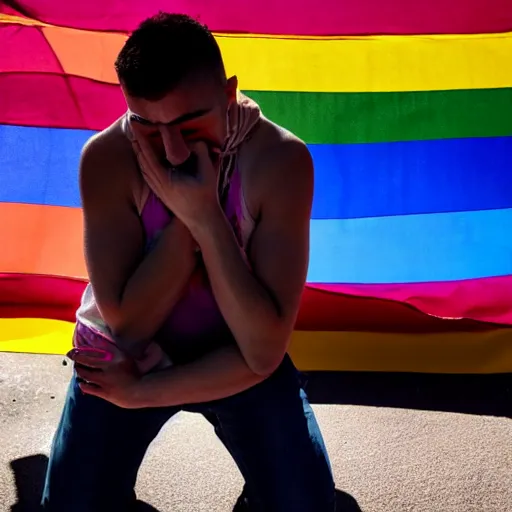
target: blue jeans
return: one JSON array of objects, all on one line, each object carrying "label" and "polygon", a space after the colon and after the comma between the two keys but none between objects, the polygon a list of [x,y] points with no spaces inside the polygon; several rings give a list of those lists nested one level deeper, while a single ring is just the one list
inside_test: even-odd
[{"label": "blue jeans", "polygon": [[320,431],[301,382],[301,376],[287,355],[277,371],[265,381],[239,394],[217,401],[189,406],[132,410],[120,408],[99,398],[83,394],[78,387],[75,377],[72,378],[61,419],[53,443],[42,500],[43,510],[51,512],[125,512],[131,510],[135,501],[134,488],[139,467],[149,445],[166,422],[180,410],[201,413],[213,424],[216,433],[235,461],[246,482],[245,491],[250,510],[265,512],[332,512],[335,508],[335,489],[329,461]]}]

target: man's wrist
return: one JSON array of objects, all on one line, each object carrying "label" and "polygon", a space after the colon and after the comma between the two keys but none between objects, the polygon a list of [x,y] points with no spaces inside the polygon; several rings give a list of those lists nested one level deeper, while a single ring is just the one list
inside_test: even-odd
[{"label": "man's wrist", "polygon": [[147,375],[142,375],[134,384],[130,392],[130,400],[133,405],[133,408],[139,409],[153,407],[151,406],[148,394],[147,377],[148,373]]},{"label": "man's wrist", "polygon": [[209,214],[200,219],[190,225],[190,231],[193,237],[201,248],[201,245],[208,242],[220,230],[225,229],[230,226],[223,210],[219,204],[218,208],[212,208],[209,212]]},{"label": "man's wrist", "polygon": [[[169,368],[151,373],[141,376],[141,377],[134,386],[132,391],[133,403],[136,404],[136,408],[151,408],[177,405],[177,403],[171,403],[171,400],[166,399],[170,396],[170,391],[172,387],[169,377],[169,373],[173,370]],[[161,388],[162,388],[158,381],[165,378],[165,396],[162,396]]]},{"label": "man's wrist", "polygon": [[175,218],[164,230],[162,234],[162,243],[170,250],[176,250],[177,247],[185,257],[195,262],[193,258],[197,251],[197,243],[188,227],[179,219]]},{"label": "man's wrist", "polygon": [[125,353],[136,361],[143,358],[147,350],[150,340],[138,341],[134,341],[122,336],[117,335],[115,338],[116,345]]}]

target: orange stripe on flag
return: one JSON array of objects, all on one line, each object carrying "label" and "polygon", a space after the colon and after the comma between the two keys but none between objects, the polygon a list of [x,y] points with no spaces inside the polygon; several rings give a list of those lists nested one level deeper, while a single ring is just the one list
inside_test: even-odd
[{"label": "orange stripe on flag", "polygon": [[59,27],[48,26],[41,29],[57,56],[66,74],[93,78],[95,80],[108,83],[117,84],[118,80],[114,65],[117,56],[126,39],[126,35],[113,33],[94,33]]},{"label": "orange stripe on flag", "polygon": [[12,203],[0,203],[0,240],[4,241],[6,245],[0,253],[0,269],[4,272],[10,272],[81,277],[87,277],[83,253],[83,225],[81,209]]}]

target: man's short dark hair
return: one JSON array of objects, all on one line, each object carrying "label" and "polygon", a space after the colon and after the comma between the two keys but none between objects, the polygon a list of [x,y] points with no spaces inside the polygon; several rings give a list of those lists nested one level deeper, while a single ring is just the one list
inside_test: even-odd
[{"label": "man's short dark hair", "polygon": [[225,72],[220,49],[214,37],[207,27],[187,15],[179,14],[160,13],[141,23],[126,41],[115,62],[115,67],[120,81],[131,96],[142,98],[153,101],[160,99],[186,79],[202,73],[221,80],[225,80]]}]

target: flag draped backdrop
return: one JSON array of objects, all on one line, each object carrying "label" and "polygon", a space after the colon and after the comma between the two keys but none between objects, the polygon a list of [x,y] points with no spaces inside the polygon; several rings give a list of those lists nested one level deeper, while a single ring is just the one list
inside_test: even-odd
[{"label": "flag draped backdrop", "polygon": [[0,241],[0,351],[63,353],[69,347],[75,311],[86,282],[77,173],[80,150],[88,138],[114,121],[126,109],[112,64],[127,35],[144,18],[162,9],[199,16],[216,34],[229,73],[238,75],[241,90],[258,102],[266,116],[296,133],[307,143],[315,161],[315,192],[311,223],[311,253],[308,281],[292,343],[292,355],[303,369],[452,372],[512,372],[512,64],[512,4],[507,0],[351,0],[295,3],[290,0],[218,0],[156,0],[148,1],[92,0],[80,6],[59,0],[0,1]]}]

